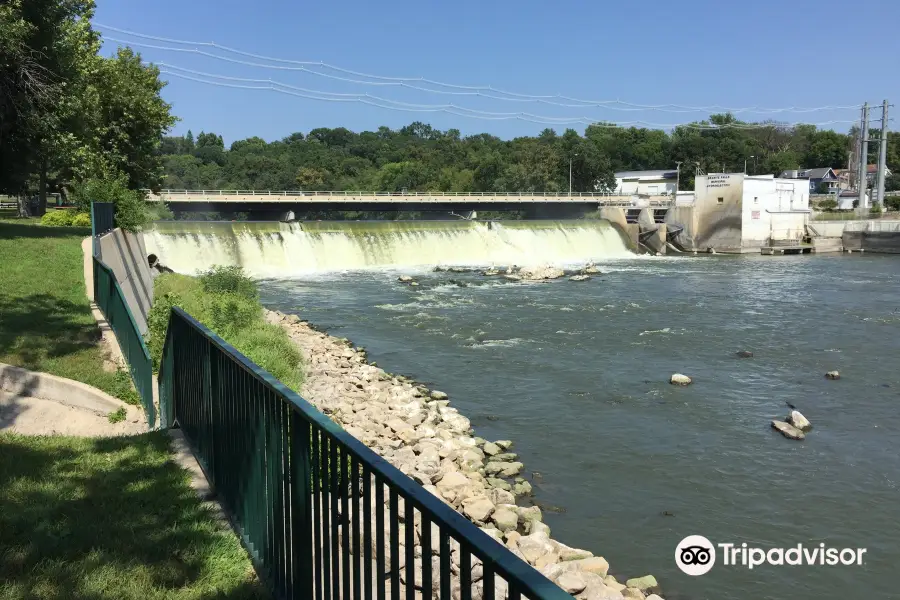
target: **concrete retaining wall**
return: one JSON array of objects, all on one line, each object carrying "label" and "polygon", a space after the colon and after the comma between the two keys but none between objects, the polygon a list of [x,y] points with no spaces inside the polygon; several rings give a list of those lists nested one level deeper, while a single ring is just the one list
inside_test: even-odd
[{"label": "concrete retaining wall", "polygon": [[147,318],[153,299],[153,280],[147,258],[147,252],[141,235],[117,229],[101,237],[98,243],[98,254],[101,260],[112,269],[120,286],[141,333],[145,334],[147,330]]},{"label": "concrete retaining wall", "polygon": [[856,251],[863,250],[867,252],[895,254],[900,254],[900,231],[845,231],[842,237],[844,249]]}]

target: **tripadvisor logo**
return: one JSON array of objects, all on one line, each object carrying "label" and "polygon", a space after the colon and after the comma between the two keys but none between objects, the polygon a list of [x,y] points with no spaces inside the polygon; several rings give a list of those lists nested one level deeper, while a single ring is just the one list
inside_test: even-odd
[{"label": "tripadvisor logo", "polygon": [[703,575],[710,571],[717,561],[717,555],[721,558],[720,565],[732,567],[744,567],[751,570],[762,565],[779,566],[798,566],[803,565],[814,566],[860,566],[864,564],[863,557],[867,550],[863,548],[841,548],[827,547],[823,542],[814,547],[801,544],[787,548],[772,548],[766,549],[750,546],[746,543],[739,544],[727,543],[713,544],[706,536],[692,535],[683,539],[676,548],[675,561],[681,571],[692,576]]}]

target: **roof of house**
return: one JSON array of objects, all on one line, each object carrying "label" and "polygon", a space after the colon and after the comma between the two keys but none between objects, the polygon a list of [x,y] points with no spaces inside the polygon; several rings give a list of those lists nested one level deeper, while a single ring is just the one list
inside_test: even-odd
[{"label": "roof of house", "polygon": [[[867,174],[873,174],[877,173],[878,165],[873,164],[869,164],[867,167]],[[847,174],[849,170],[845,169],[833,169],[834,173],[839,176],[843,174]],[[889,174],[891,173],[891,169],[886,166],[886,173]]]},{"label": "roof of house", "polygon": [[[829,172],[832,180],[837,178],[836,172],[832,169],[828,167],[821,168],[803,169],[798,169],[796,178],[823,179],[829,179]],[[788,171],[784,171],[781,175],[781,178],[792,178],[793,169]]]},{"label": "roof of house", "polygon": [[617,179],[669,179],[677,177],[677,170],[665,169],[663,170],[626,171],[614,173]]}]

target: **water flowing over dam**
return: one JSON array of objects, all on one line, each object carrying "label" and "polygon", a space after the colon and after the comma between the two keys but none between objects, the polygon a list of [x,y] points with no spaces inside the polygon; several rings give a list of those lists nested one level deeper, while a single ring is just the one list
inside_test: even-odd
[{"label": "water flowing over dam", "polygon": [[561,264],[631,256],[621,236],[609,222],[600,220],[548,221],[506,221],[502,223],[466,221],[342,221],[293,223],[255,222],[160,222],[144,235],[147,251],[159,256],[162,263],[178,272],[191,274],[214,265],[235,265],[258,277],[279,277],[323,272],[393,267],[411,267],[440,264],[457,265],[531,265],[547,263]]}]

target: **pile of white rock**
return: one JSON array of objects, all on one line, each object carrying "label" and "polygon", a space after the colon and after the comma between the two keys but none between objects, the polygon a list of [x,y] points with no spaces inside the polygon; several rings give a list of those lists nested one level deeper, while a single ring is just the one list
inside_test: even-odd
[{"label": "pile of white rock", "polygon": [[[572,548],[551,538],[539,506],[518,506],[515,498],[531,494],[531,485],[520,476],[523,468],[509,441],[489,442],[473,436],[470,421],[449,404],[447,393],[429,390],[401,376],[393,376],[366,362],[365,351],[351,347],[350,342],[321,333],[296,316],[266,310],[266,320],[282,326],[304,355],[306,375],[304,397],[348,432],[472,522],[579,600],[660,599],[658,583],[651,575],[627,580],[624,584],[608,573],[608,561],[588,551]],[[473,569],[473,598],[482,600],[479,568]],[[505,585],[497,578],[496,599],[505,598]],[[459,551],[453,557],[455,572],[459,571]],[[458,581],[454,588],[454,597],[459,597]],[[421,548],[416,547],[416,557],[421,557]]]}]

